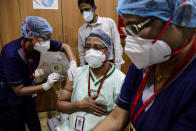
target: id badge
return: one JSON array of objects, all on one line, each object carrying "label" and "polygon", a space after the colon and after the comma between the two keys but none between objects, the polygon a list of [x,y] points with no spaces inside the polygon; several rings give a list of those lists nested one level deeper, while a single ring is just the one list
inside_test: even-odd
[{"label": "id badge", "polygon": [[83,131],[84,121],[85,123],[85,117],[79,116],[77,116],[76,119],[75,126],[75,130],[78,131]]}]

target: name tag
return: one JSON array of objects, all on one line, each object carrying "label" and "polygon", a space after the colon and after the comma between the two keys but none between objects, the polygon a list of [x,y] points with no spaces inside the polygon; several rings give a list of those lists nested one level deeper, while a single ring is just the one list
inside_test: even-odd
[{"label": "name tag", "polygon": [[79,116],[77,116],[76,119],[75,126],[75,130],[78,131],[83,131],[84,121],[85,123],[85,117]]}]

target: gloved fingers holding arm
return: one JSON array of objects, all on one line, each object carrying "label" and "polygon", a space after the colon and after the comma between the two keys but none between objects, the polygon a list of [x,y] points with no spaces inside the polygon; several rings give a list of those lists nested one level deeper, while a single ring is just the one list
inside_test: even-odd
[{"label": "gloved fingers holding arm", "polygon": [[60,74],[58,73],[51,73],[48,77],[47,82],[43,83],[42,86],[45,91],[49,90],[53,85],[54,83],[60,80]]},{"label": "gloved fingers holding arm", "polygon": [[67,72],[68,78],[70,81],[73,81],[74,79],[77,74],[77,67],[76,60],[75,62],[74,60],[70,62],[69,68]]}]

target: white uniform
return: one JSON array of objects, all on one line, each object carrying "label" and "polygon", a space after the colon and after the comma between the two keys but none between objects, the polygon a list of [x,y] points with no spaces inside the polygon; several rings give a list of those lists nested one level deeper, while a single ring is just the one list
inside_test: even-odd
[{"label": "white uniform", "polygon": [[[114,67],[114,64],[112,64],[112,67],[108,73],[107,72],[106,78],[103,84],[98,97],[96,100],[104,103],[107,105],[107,109],[108,113],[105,115],[100,117],[94,115],[90,113],[82,112],[77,112],[70,114],[69,118],[70,119],[66,121],[61,125],[57,127],[57,131],[75,131],[75,127],[76,117],[78,116],[85,117],[85,123],[84,121],[83,131],[90,131],[100,122],[113,110],[116,105],[117,100],[120,93],[121,88],[124,81],[125,75],[120,71]],[[89,71],[89,67],[90,66],[86,65],[82,67],[78,67],[78,74],[74,80],[73,90],[72,95],[71,102],[77,102],[89,97],[88,94],[88,85]],[[90,88],[91,96],[95,95],[96,94],[100,84],[103,77],[96,79],[91,70]]]}]

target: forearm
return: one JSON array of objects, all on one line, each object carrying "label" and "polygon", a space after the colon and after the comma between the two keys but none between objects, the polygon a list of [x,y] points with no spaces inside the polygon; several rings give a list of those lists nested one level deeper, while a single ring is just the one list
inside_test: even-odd
[{"label": "forearm", "polygon": [[99,124],[98,125],[93,131],[121,131],[121,128],[117,125],[119,124],[115,122],[114,118],[111,118],[113,117],[109,115],[108,117],[107,117]]},{"label": "forearm", "polygon": [[63,101],[59,101],[58,99],[57,104],[57,110],[64,113],[70,114],[76,112],[81,111],[80,104],[80,102],[75,102],[71,103],[73,102]]},{"label": "forearm", "polygon": [[75,57],[71,48],[68,44],[63,44],[62,47],[64,51],[68,57],[68,60],[71,61],[73,60],[76,61],[76,57]]},{"label": "forearm", "polygon": [[12,88],[16,94],[16,95],[20,96],[31,95],[35,93],[38,93],[44,91],[42,85],[43,84],[39,85],[33,86],[28,86],[24,87],[23,85],[16,87],[12,87]]},{"label": "forearm", "polygon": [[128,111],[122,109],[116,106],[114,110],[113,110],[109,116],[108,116],[92,130],[95,131],[103,131],[101,130],[106,131],[120,131],[124,129],[126,127],[128,119],[129,114]]}]

